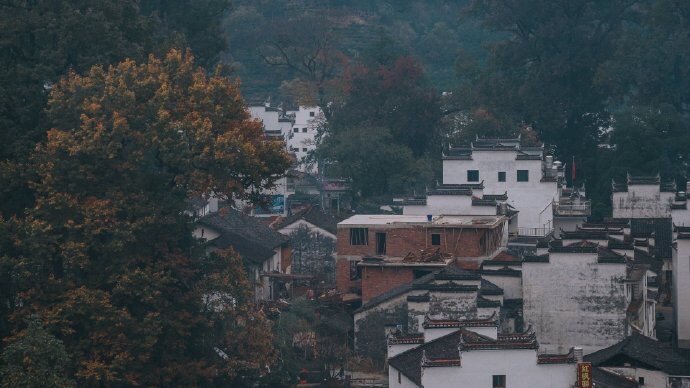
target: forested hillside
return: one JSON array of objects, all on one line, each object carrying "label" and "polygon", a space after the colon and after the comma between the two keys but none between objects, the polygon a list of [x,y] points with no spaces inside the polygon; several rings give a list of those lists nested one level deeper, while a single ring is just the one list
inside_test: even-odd
[{"label": "forested hillside", "polygon": [[[376,48],[376,43],[386,40],[392,42],[388,55],[400,56],[409,55],[418,58],[425,70],[431,86],[440,91],[449,91],[456,84],[456,60],[469,55],[476,58],[486,57],[482,46],[499,34],[483,29],[475,19],[462,16],[468,1],[432,0],[428,1],[416,0],[395,1],[375,0],[370,1],[316,0],[268,1],[238,0],[223,24],[229,41],[229,48],[224,59],[234,67],[243,84],[242,90],[249,98],[262,99],[269,96],[280,97],[277,91],[282,83],[300,75],[288,69],[277,69],[267,64],[261,56],[267,51],[265,45],[283,31],[297,35],[301,33],[331,35],[333,48],[340,52],[342,61],[358,60]],[[311,22],[312,15],[319,19],[317,23]],[[310,37],[302,40],[305,45]]]}]

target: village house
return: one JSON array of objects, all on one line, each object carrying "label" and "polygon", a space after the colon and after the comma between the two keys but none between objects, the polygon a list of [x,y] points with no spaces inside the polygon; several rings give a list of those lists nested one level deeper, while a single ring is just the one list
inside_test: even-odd
[{"label": "village house", "polygon": [[271,139],[280,140],[286,143],[291,132],[292,126],[294,122],[294,117],[288,114],[280,107],[271,106],[269,101],[264,103],[251,105],[247,108],[251,117],[261,122],[263,126],[265,135]]},{"label": "village house", "polygon": [[690,226],[676,227],[677,231],[676,249],[674,250],[673,261],[672,296],[674,312],[674,319],[676,331],[676,343],[679,348],[690,349]]},{"label": "village house", "polygon": [[[595,370],[594,379],[596,387],[615,388],[628,386],[646,388],[683,388],[690,387],[690,359],[672,348],[671,344],[660,342],[636,333],[619,342],[584,357],[585,362],[591,362]],[[618,378],[612,383],[607,383],[612,380],[612,375]]]},{"label": "village house", "polygon": [[292,273],[312,276],[318,282],[323,282],[323,286],[335,287],[335,253],[337,233],[336,220],[322,211],[317,206],[308,206],[285,217],[279,217],[270,224],[271,228],[290,238],[292,250]]},{"label": "village house", "polygon": [[193,233],[194,237],[205,241],[208,252],[222,249],[231,248],[241,256],[246,267],[248,279],[253,286],[255,301],[272,300],[280,297],[287,292],[286,286],[292,279],[291,274],[291,251],[289,238],[271,229],[252,217],[230,208],[223,208],[218,211],[210,213],[198,219]]},{"label": "village house", "polygon": [[[582,360],[581,349],[572,349],[566,354],[538,354],[539,347],[535,334],[531,332],[505,334],[499,333],[496,323],[489,320],[466,320],[453,322],[439,322],[429,321],[425,328],[423,335],[410,338],[392,335],[389,339],[391,352],[388,362],[389,387],[423,387],[427,388],[464,386],[471,387],[492,387],[496,388],[513,387],[573,387],[577,379],[577,363]],[[399,344],[405,347],[401,349],[395,349]]]},{"label": "village house", "polygon": [[295,110],[290,110],[286,111],[286,115],[293,118],[291,130],[287,137],[287,149],[296,155],[300,170],[305,172],[316,173],[316,166],[307,166],[304,162],[308,153],[314,150],[316,146],[315,139],[318,129],[325,119],[324,115],[320,107],[316,106],[300,106]]},{"label": "village house", "polygon": [[563,165],[559,162],[554,162],[553,157],[545,152],[544,146],[523,146],[519,137],[512,139],[498,139],[478,138],[468,147],[449,148],[443,155],[443,184],[475,184],[483,181],[483,195],[507,195],[507,203],[519,212],[519,227],[534,230],[553,230],[553,204],[559,197],[559,182],[563,177]]},{"label": "village house", "polygon": [[343,294],[361,294],[363,303],[378,295],[429,273],[435,268],[442,267],[451,259],[461,259],[478,268],[482,260],[493,257],[507,240],[506,218],[501,216],[456,216],[356,215],[339,223],[337,234],[336,283],[338,291]]},{"label": "village house", "polygon": [[[506,299],[504,290],[484,277],[481,270],[468,271],[459,267],[460,262],[453,261],[440,269],[415,280],[392,289],[371,299],[355,312],[354,319],[356,349],[360,354],[375,356],[385,345],[386,327],[392,327],[408,336],[414,336],[423,332],[428,342],[428,335],[456,329],[455,321],[466,321],[489,320],[503,333],[522,331],[521,304],[514,300]],[[516,279],[512,272],[506,275],[490,271],[490,276],[499,281],[506,277]],[[430,324],[436,331],[426,331]]]},{"label": "village house", "polygon": [[[563,240],[553,241],[547,253],[536,256],[525,256],[522,265],[523,311],[525,324],[533,327],[539,337],[542,350],[549,352],[562,352],[574,344],[581,346],[586,354],[613,344],[636,332],[654,337],[656,297],[658,293],[655,287],[656,273],[646,264],[606,247],[607,233],[590,231],[586,232],[566,232]],[[595,241],[581,240],[585,235]]]}]

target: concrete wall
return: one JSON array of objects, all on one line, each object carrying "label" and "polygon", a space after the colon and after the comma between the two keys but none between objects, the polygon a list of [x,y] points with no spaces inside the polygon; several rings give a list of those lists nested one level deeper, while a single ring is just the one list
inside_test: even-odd
[{"label": "concrete wall", "polygon": [[[552,201],[558,198],[557,182],[541,182],[542,174],[542,160],[515,160],[517,153],[513,151],[479,151],[475,150],[472,154],[472,160],[443,160],[443,184],[458,184],[467,183],[467,170],[479,170],[479,181],[484,181],[484,194],[502,194],[508,192],[508,203],[520,211],[519,216],[519,227],[535,228],[552,227],[553,222]],[[517,182],[517,170],[529,170],[529,182]],[[506,182],[498,182],[498,175],[501,171],[506,173]]]},{"label": "concrete wall", "polygon": [[659,185],[630,185],[627,192],[616,192],[612,193],[612,209],[613,218],[665,218],[671,216],[670,204],[673,202],[674,193],[661,193]]},{"label": "concrete wall", "polygon": [[581,346],[586,354],[612,345],[623,339],[626,333],[626,296],[623,281],[626,277],[626,264],[598,264],[596,253],[552,253],[550,255],[550,263],[523,263],[522,269],[523,283],[523,312],[526,327],[531,325],[536,332],[541,348],[548,352],[566,353],[572,346]]},{"label": "concrete wall", "polygon": [[677,331],[678,347],[690,348],[690,239],[681,238],[677,240],[677,252],[673,258],[673,293],[674,315]]},{"label": "concrete wall", "polygon": [[[472,197],[468,195],[428,195],[426,205],[407,205],[403,207],[403,215],[438,215],[442,214],[447,215],[496,215],[496,207],[492,206],[472,206]],[[478,196],[475,192],[473,195]]]},{"label": "concrete wall", "polygon": [[567,388],[574,385],[576,381],[576,364],[537,364],[537,352],[533,350],[481,350],[462,352],[461,357],[462,366],[424,368],[422,375],[422,385],[427,388],[438,387],[492,387],[492,375],[506,375],[506,387],[516,388],[557,387]]}]

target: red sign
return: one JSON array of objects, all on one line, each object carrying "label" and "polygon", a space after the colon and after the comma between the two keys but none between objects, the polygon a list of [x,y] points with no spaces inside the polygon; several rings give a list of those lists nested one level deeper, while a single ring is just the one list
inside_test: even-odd
[{"label": "red sign", "polygon": [[578,363],[577,368],[577,382],[578,380],[577,388],[593,388],[592,375],[592,364],[588,362],[581,362],[583,363]]}]

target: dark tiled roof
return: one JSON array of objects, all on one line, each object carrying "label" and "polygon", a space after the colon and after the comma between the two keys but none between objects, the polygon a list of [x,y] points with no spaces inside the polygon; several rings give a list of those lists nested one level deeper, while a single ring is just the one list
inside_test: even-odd
[{"label": "dark tiled roof", "polygon": [[523,262],[522,258],[517,260],[484,260],[482,263],[482,268],[487,267],[493,267],[497,266],[501,267],[510,266],[521,266]]},{"label": "dark tiled roof", "polygon": [[221,235],[209,243],[219,248],[233,247],[244,259],[257,263],[259,263],[273,256],[275,248],[288,243],[289,238],[271,229],[252,217],[233,209],[228,208],[224,208],[216,212],[203,217],[198,220],[199,225],[206,226],[218,231]]},{"label": "dark tiled roof", "polygon": [[423,326],[425,329],[430,328],[452,328],[475,327],[486,327],[497,326],[498,320],[495,313],[490,316],[490,317],[482,319],[451,320],[437,320],[426,317]]},{"label": "dark tiled roof", "polygon": [[638,388],[639,386],[637,381],[619,374],[608,371],[602,368],[592,368],[592,380],[597,388]]},{"label": "dark tiled roof", "polygon": [[399,335],[390,337],[388,340],[388,344],[424,344],[424,337],[422,333],[416,334]]},{"label": "dark tiled roof", "polygon": [[478,308],[487,308],[498,307],[502,306],[500,301],[496,301],[484,298],[482,296],[478,296],[477,298],[477,302],[476,303]]},{"label": "dark tiled roof", "polygon": [[548,263],[550,258],[548,254],[544,254],[540,255],[527,255],[523,257],[524,262],[531,263]]},{"label": "dark tiled roof", "polygon": [[493,207],[497,206],[497,202],[495,200],[491,199],[481,199],[476,197],[472,197],[472,206],[484,206]]},{"label": "dark tiled roof", "polygon": [[436,187],[437,190],[456,190],[460,189],[464,190],[465,189],[480,190],[484,189],[484,181],[477,183],[454,184],[438,184]]},{"label": "dark tiled roof", "polygon": [[419,206],[423,206],[427,205],[427,199],[425,198],[407,198],[402,200],[404,201],[402,202],[403,206],[415,206],[415,205]]},{"label": "dark tiled roof", "polygon": [[574,351],[569,352],[571,353],[565,354],[539,354],[537,357],[537,364],[561,364],[576,363],[577,361],[574,355]]},{"label": "dark tiled roof", "polygon": [[507,267],[502,267],[504,268],[496,269],[497,270],[482,269],[480,272],[481,275],[492,276],[516,277],[521,277],[521,271],[515,270],[511,268]]},{"label": "dark tiled roof", "polygon": [[430,298],[429,294],[426,294],[422,295],[411,295],[407,296],[407,301],[410,302],[422,302],[422,303],[431,301],[430,300]]},{"label": "dark tiled roof", "polygon": [[609,235],[619,235],[623,234],[623,229],[613,230],[604,230],[584,229],[580,229],[575,231],[561,231],[560,235],[562,239],[594,240],[607,240],[609,237]]},{"label": "dark tiled roof", "polygon": [[565,246],[551,245],[548,252],[571,253],[597,253],[599,245],[595,243],[588,241],[582,241],[574,243]]},{"label": "dark tiled roof", "polygon": [[633,367],[641,367],[643,368],[662,371],[671,375],[690,375],[690,359],[671,348],[670,344],[666,343],[662,343],[642,335],[635,332],[630,336],[618,343],[606,348],[585,356],[585,361],[592,362],[593,366],[600,366],[623,367],[626,362]]},{"label": "dark tiled roof", "polygon": [[620,254],[605,247],[600,246],[598,249],[598,263],[626,263],[628,260],[627,256]]},{"label": "dark tiled roof", "polygon": [[448,265],[439,271],[434,277],[434,279],[439,280],[480,280],[481,278],[480,274],[473,272],[467,271],[457,267],[456,265]]},{"label": "dark tiled roof", "polygon": [[497,340],[467,330],[461,329],[454,332],[397,355],[389,360],[389,365],[395,368],[416,384],[421,386],[421,368],[423,360],[426,367],[458,366],[461,362],[458,351],[517,349],[538,349],[538,344],[533,333],[507,335],[499,335]]},{"label": "dark tiled roof", "polygon": [[280,229],[288,226],[300,220],[303,220],[322,229],[327,231],[332,234],[337,234],[337,221],[332,217],[326,214],[316,207],[311,206],[298,212],[297,212],[290,216],[278,219],[275,223],[271,225],[273,229]]},{"label": "dark tiled roof", "polygon": [[430,196],[451,195],[455,196],[459,195],[470,196],[472,195],[472,188],[459,188],[457,189],[430,189],[427,191],[427,195]]},{"label": "dark tiled roof", "polygon": [[504,290],[495,284],[485,279],[481,279],[480,294],[483,295],[502,295],[504,294]]},{"label": "dark tiled roof", "polygon": [[505,201],[506,200],[508,199],[507,192],[503,194],[483,194],[482,199],[487,200]]}]

